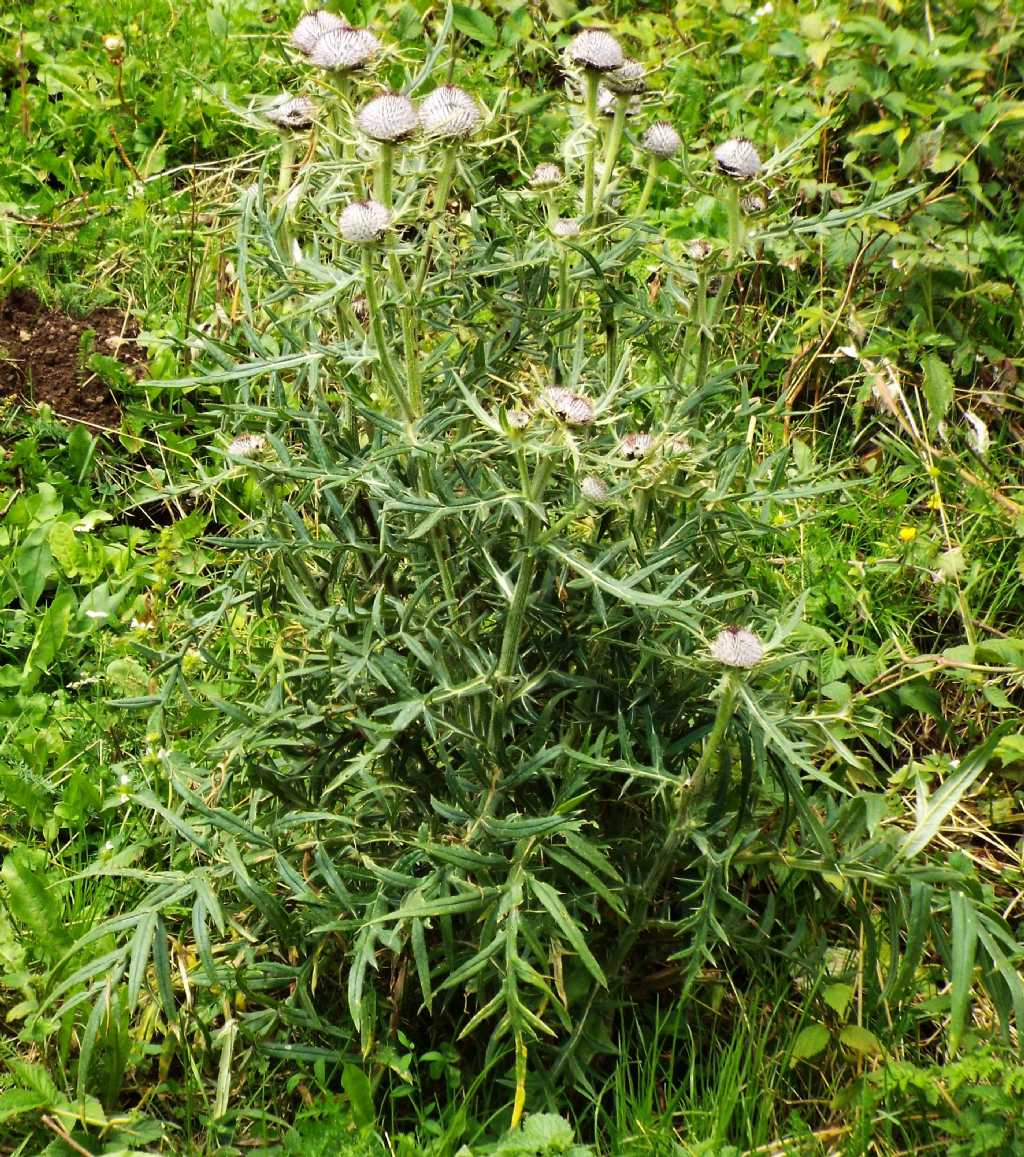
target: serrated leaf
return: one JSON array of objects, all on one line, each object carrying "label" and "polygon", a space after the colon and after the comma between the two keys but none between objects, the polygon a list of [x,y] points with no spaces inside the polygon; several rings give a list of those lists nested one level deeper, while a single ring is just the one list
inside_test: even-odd
[{"label": "serrated leaf", "polygon": [[822,997],[826,1004],[836,1012],[840,1017],[844,1016],[854,994],[854,989],[850,984],[838,983],[827,986],[822,993]]},{"label": "serrated leaf", "polygon": [[794,1060],[810,1058],[818,1054],[829,1044],[831,1037],[829,1030],[822,1024],[816,1023],[805,1026],[797,1036],[794,1042],[791,1055]]},{"label": "serrated leaf", "polygon": [[858,1025],[847,1025],[840,1031],[839,1038],[842,1044],[856,1052],[863,1054],[880,1055],[883,1051],[882,1047],[876,1036],[870,1030]]}]

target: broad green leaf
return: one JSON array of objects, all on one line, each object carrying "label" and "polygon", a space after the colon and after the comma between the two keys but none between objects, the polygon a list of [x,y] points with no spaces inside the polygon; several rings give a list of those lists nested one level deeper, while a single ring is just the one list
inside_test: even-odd
[{"label": "broad green leaf", "polygon": [[23,671],[26,689],[32,689],[41,673],[45,672],[57,655],[65,639],[76,602],[74,592],[62,591],[50,604],[39,623]]},{"label": "broad green leaf", "polygon": [[922,385],[928,412],[928,426],[933,432],[945,417],[954,399],[954,383],[950,370],[937,355],[929,354],[923,360],[923,378]]},{"label": "broad green leaf", "polygon": [[369,1079],[361,1067],[351,1064],[345,1064],[342,1073],[342,1084],[349,1099],[355,1124],[360,1129],[372,1129],[376,1122],[376,1114],[374,1109],[372,1088]]},{"label": "broad green leaf", "polygon": [[847,1025],[839,1032],[839,1038],[842,1044],[856,1052],[863,1054],[880,1055],[883,1051],[882,1047],[876,1036],[866,1028],[858,1025]]},{"label": "broad green leaf", "polygon": [[841,1017],[845,1016],[846,1011],[854,994],[854,989],[850,984],[836,983],[826,987],[822,993],[822,997],[826,1004],[831,1008]]},{"label": "broad green leaf", "polygon": [[493,18],[478,9],[461,4],[452,4],[453,26],[464,35],[483,44],[490,46],[497,43],[497,27]]},{"label": "broad green leaf", "polygon": [[794,1060],[810,1058],[818,1054],[829,1044],[831,1037],[829,1030],[822,1024],[816,1023],[805,1026],[800,1032],[795,1039],[792,1049],[792,1056]]},{"label": "broad green leaf", "polygon": [[978,933],[977,918],[972,904],[962,891],[956,890],[950,896],[951,928],[950,1001],[949,1045],[951,1052],[957,1048],[962,1035],[972,992]]}]

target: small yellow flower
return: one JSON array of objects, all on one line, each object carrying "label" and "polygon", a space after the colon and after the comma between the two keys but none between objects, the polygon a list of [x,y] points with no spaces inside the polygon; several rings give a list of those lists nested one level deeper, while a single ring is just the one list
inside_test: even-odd
[{"label": "small yellow flower", "polygon": [[916,528],[909,526],[902,526],[899,531],[899,540],[905,543],[909,543],[915,540],[917,536],[917,532]]}]

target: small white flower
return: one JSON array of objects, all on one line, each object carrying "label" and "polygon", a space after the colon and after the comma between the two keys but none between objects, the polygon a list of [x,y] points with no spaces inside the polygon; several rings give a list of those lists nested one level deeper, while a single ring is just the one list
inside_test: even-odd
[{"label": "small white flower", "polygon": [[343,26],[328,31],[317,39],[309,53],[310,62],[318,67],[334,71],[351,71],[363,67],[379,53],[381,48],[379,40],[366,29]]},{"label": "small white flower", "polygon": [[552,411],[569,425],[589,425],[595,420],[594,404],[584,395],[576,393],[562,387],[554,386],[545,389],[542,393],[542,400]]},{"label": "small white flower", "polygon": [[555,187],[561,184],[564,178],[564,174],[558,165],[548,162],[542,162],[536,166],[530,178],[529,183],[532,188],[539,189],[547,189]]},{"label": "small white flower", "polygon": [[155,630],[155,624],[152,619],[141,619],[133,618],[130,623],[130,629],[134,631],[145,632],[150,632]]},{"label": "small white flower", "polygon": [[968,444],[973,451],[980,456],[984,456],[988,451],[990,444],[990,438],[987,425],[972,411],[966,411],[964,415],[965,420],[971,428],[967,436]]},{"label": "small white flower", "polygon": [[304,96],[290,96],[285,94],[275,99],[265,112],[267,119],[280,128],[295,130],[307,129],[313,124],[316,107],[310,99]]},{"label": "small white flower", "polygon": [[716,636],[710,647],[711,656],[718,662],[726,666],[747,669],[751,668],[761,661],[764,655],[764,648],[757,636],[748,629],[734,626],[725,629]]},{"label": "small white flower", "polygon": [[327,32],[348,27],[347,21],[332,13],[322,10],[313,10],[302,15],[292,33],[291,42],[294,47],[306,55],[310,53],[318,40]]},{"label": "small white flower", "polygon": [[619,42],[609,33],[598,30],[587,30],[576,35],[569,45],[569,58],[575,65],[592,71],[607,72],[622,67],[626,60]]},{"label": "small white flower", "polygon": [[645,457],[654,446],[654,438],[650,433],[634,432],[624,436],[619,443],[619,452],[623,457],[631,459],[639,459]]},{"label": "small white flower", "polygon": [[602,79],[605,86],[614,93],[629,94],[635,94],[643,92],[646,88],[645,71],[640,63],[631,59],[627,59],[617,68],[605,72]]},{"label": "small white flower", "polygon": [[368,244],[377,241],[390,225],[392,218],[390,210],[382,204],[373,200],[351,202],[342,211],[339,224],[342,237],[348,242],[358,244]]},{"label": "small white flower", "polygon": [[595,475],[588,475],[581,482],[580,489],[582,496],[588,501],[596,504],[605,501],[608,492],[607,487],[601,478]]},{"label": "small white flower", "polygon": [[104,845],[104,850],[109,853],[114,851],[114,846],[113,842],[108,840]]},{"label": "small white flower", "polygon": [[119,783],[123,786],[129,786],[131,783],[131,777],[126,773],[121,775],[119,779]]},{"label": "small white flower", "polygon": [[670,158],[676,155],[682,147],[682,140],[675,128],[668,122],[663,120],[652,123],[645,132],[642,143],[644,148],[659,158]]},{"label": "small white flower", "polygon": [[478,128],[482,120],[482,113],[477,101],[467,92],[455,85],[445,85],[436,89],[425,98],[420,107],[420,121],[426,133],[435,136],[451,138],[469,137]]},{"label": "small white flower", "polygon": [[405,96],[395,91],[381,95],[368,102],[358,114],[357,123],[362,132],[373,139],[386,142],[402,140],[413,134],[419,125],[419,117],[414,104]]},{"label": "small white flower", "polygon": [[748,180],[756,178],[761,173],[762,163],[759,155],[752,142],[744,138],[730,138],[714,149],[714,158],[720,170],[727,175],[739,180]]},{"label": "small white flower", "polygon": [[263,435],[257,434],[245,433],[235,437],[229,445],[226,452],[230,456],[246,458],[255,456],[266,447],[266,439]]},{"label": "small white flower", "polygon": [[578,237],[581,231],[581,224],[579,218],[559,218],[553,223],[552,228],[553,233],[558,237],[564,239],[569,239]]}]

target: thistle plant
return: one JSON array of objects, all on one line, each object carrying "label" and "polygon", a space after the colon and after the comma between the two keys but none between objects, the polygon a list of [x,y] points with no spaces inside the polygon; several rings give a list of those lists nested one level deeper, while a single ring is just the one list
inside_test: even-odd
[{"label": "thistle plant", "polygon": [[[828,892],[839,926],[858,926],[864,907],[845,881],[887,893],[896,929],[907,902],[895,866],[907,849],[865,822],[838,781],[885,732],[870,704],[858,715],[824,706],[815,663],[801,652],[800,608],[784,605],[766,558],[777,514],[838,483],[808,476],[770,433],[777,412],[751,389],[751,364],[730,354],[731,284],[750,258],[731,213],[726,239],[663,237],[648,207],[682,145],[669,120],[655,120],[637,142],[622,132],[626,108],[645,74],[605,31],[581,31],[567,50],[586,90],[582,171],[561,172],[528,137],[512,142],[504,172],[534,172],[514,187],[494,183],[494,150],[482,104],[463,87],[441,82],[412,106],[412,84],[381,94],[357,70],[382,47],[316,14],[302,18],[292,40],[313,67],[352,72],[353,102],[329,110],[349,157],[322,143],[304,181],[302,259],[282,272],[264,211],[242,214],[239,295],[250,311],[228,340],[203,338],[209,371],[188,383],[216,400],[235,438],[227,456],[262,485],[265,507],[216,541],[238,566],[156,670],[167,681],[143,702],[165,730],[164,791],[139,800],[189,844],[195,871],[155,883],[146,928],[184,909],[200,952],[188,982],[221,992],[241,982],[261,1007],[237,1018],[236,1030],[261,1049],[357,1050],[382,1073],[399,1030],[423,1049],[458,1038],[467,1070],[506,1065],[519,1121],[529,1083],[589,1087],[616,1009],[670,965],[688,992],[706,966],[754,968],[774,944],[811,944],[805,895]],[[737,138],[705,158],[680,196],[754,194],[764,173],[755,147]],[[173,716],[180,707],[213,717],[208,765],[198,766],[174,753]],[[117,925],[109,957],[141,977],[146,954]],[[615,116],[597,120],[600,80],[617,84]],[[866,999],[882,999],[886,961],[865,970]],[[450,68],[440,42],[425,57],[439,79]],[[712,309],[703,302],[711,272],[723,279]],[[445,213],[454,182],[468,214]],[[205,657],[206,671],[183,662],[191,647]]]}]

